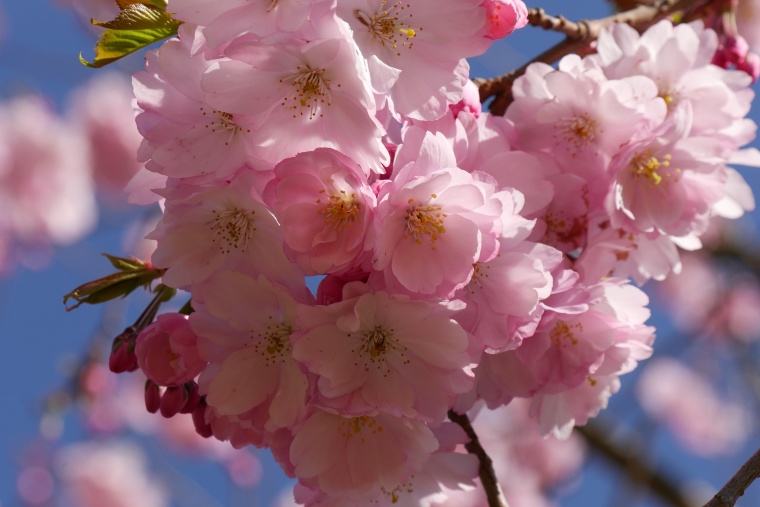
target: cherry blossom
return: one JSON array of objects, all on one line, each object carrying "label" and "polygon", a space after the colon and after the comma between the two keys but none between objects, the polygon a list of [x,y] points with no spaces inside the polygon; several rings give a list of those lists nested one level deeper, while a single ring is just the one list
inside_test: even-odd
[{"label": "cherry blossom", "polygon": [[202,74],[211,64],[205,60],[202,54],[191,55],[191,45],[183,40],[174,39],[167,42],[157,50],[148,53],[145,71],[138,72],[133,79],[137,104],[141,110],[137,117],[137,125],[144,138],[140,151],[141,160],[148,160],[147,168],[158,173],[177,178],[191,178],[210,174],[218,178],[228,177],[248,161],[254,150],[255,143],[252,137],[250,120],[237,117],[229,111],[212,107],[207,101],[200,84]]},{"label": "cherry blossom", "polygon": [[163,278],[166,283],[179,288],[183,288],[206,279],[216,271],[235,269],[254,275],[264,273],[272,279],[305,293],[303,274],[288,261],[282,250],[282,239],[276,219],[263,203],[255,198],[255,175],[244,172],[231,181],[207,188],[188,186],[181,186],[163,192],[167,200],[164,216],[149,237],[159,242],[151,260],[158,267],[168,269]]},{"label": "cherry blossom", "polygon": [[451,317],[451,310],[422,301],[410,301],[405,297],[376,292],[324,307],[299,306],[299,320],[304,332],[293,337],[293,356],[311,371],[319,375],[317,388],[322,397],[321,403],[340,410],[345,415],[371,415],[380,410],[394,415],[442,421],[456,394],[464,393],[472,387],[472,374],[467,369],[471,362],[468,352],[468,335]]},{"label": "cherry blossom", "polygon": [[243,41],[229,46],[224,53],[230,58],[213,61],[200,83],[213,107],[228,113],[245,115],[258,125],[266,124],[266,128],[258,128],[253,131],[252,141],[257,147],[257,156],[274,164],[285,158],[318,148],[334,148],[355,160],[365,169],[381,172],[390,159],[380,138],[383,132],[374,116],[375,104],[369,83],[369,76],[362,62],[358,60],[354,42],[344,37],[334,37],[314,41],[310,43],[267,46],[255,42]]},{"label": "cherry blossom", "polygon": [[[482,0],[417,0],[413,2],[400,0],[393,1],[375,0],[338,0],[338,16],[349,24],[353,31],[356,42],[368,64],[372,77],[386,75],[389,68],[401,71],[389,93],[392,108],[396,113],[416,119],[431,120],[443,116],[449,104],[455,104],[462,99],[464,86],[468,78],[469,66],[464,59],[484,52],[491,43],[485,36],[488,31],[486,9],[480,5]],[[385,88],[372,81],[375,89]]]},{"label": "cherry blossom", "polygon": [[357,257],[370,249],[365,240],[373,222],[376,199],[372,189],[364,182],[362,172],[356,163],[339,153],[326,149],[320,149],[282,161],[275,169],[276,178],[270,182],[265,192],[269,194],[275,215],[279,217],[286,248],[286,253],[303,267],[308,275],[339,272],[357,263]]},{"label": "cherry blossom", "polygon": [[438,441],[427,426],[418,421],[398,418],[382,413],[375,416],[344,417],[320,410],[315,410],[297,431],[290,449],[290,457],[295,467],[296,475],[308,481],[312,481],[325,493],[338,493],[350,490],[360,491],[381,488],[391,491],[408,479],[411,473],[419,469],[439,447]]},{"label": "cherry blossom", "polygon": [[200,302],[189,322],[199,337],[198,345],[201,356],[211,363],[201,375],[200,381],[201,394],[206,394],[206,402],[218,416],[234,416],[250,421],[251,429],[261,432],[292,426],[304,415],[308,382],[291,355],[290,335],[296,330],[295,314],[296,302],[291,296],[262,277],[254,279],[237,272],[226,271],[216,275],[199,288]]},{"label": "cherry blossom", "polygon": [[[508,192],[497,192],[492,184],[476,180],[471,174],[457,168],[454,155],[441,134],[435,136],[427,133],[421,143],[421,150],[416,158],[411,160],[396,172],[390,185],[384,186],[379,196],[377,219],[378,232],[375,249],[374,269],[385,270],[385,276],[396,280],[408,291],[446,296],[468,283],[474,271],[473,263],[491,260],[498,252],[497,237],[502,234],[504,223],[516,209],[513,195]],[[396,155],[396,165],[415,152],[406,144]]]}]

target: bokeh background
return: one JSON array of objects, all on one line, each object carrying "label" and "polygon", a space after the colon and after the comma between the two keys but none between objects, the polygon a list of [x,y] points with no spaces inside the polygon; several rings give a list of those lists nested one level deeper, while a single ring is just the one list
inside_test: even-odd
[{"label": "bokeh background", "polygon": [[[129,256],[141,248],[139,240],[156,209],[126,205],[123,194],[100,193],[96,226],[78,242],[27,256],[5,268],[0,281],[0,506],[49,505],[78,505],[64,488],[70,470],[84,468],[84,459],[71,450],[84,442],[120,442],[116,454],[129,457],[134,450],[143,457],[149,480],[170,498],[168,506],[273,506],[290,485],[267,452],[230,453],[222,446],[187,443],[187,428],[158,429],[157,417],[141,413],[140,382],[118,381],[95,366],[113,337],[131,322],[149,300],[141,294],[107,305],[85,306],[67,314],[61,297],[79,284],[111,272],[101,252]],[[670,505],[628,479],[632,463],[644,463],[690,494],[705,500],[730,477],[758,446],[758,336],[746,336],[740,349],[706,337],[710,330],[689,328],[688,319],[700,319],[681,308],[682,322],[674,322],[673,292],[664,292],[652,281],[644,287],[652,296],[653,324],[659,329],[654,356],[678,357],[700,370],[727,405],[695,412],[692,417],[706,423],[704,441],[714,437],[709,431],[729,433],[713,452],[685,442],[677,421],[670,430],[642,409],[635,392],[645,365],[623,379],[623,388],[597,420],[597,429],[613,444],[636,452],[627,465],[618,465],[587,443],[582,467],[547,487],[547,498],[562,507],[651,506]],[[89,58],[98,33],[83,16],[61,0],[4,1],[0,3],[0,102],[30,94],[40,95],[57,115],[71,115],[73,93],[94,78],[116,72],[125,80],[143,64],[139,53],[101,70],[88,69],[77,61],[79,51]],[[494,46],[489,53],[472,61],[472,77],[496,76],[517,67],[562,37],[529,26]],[[525,2],[572,19],[607,16],[612,8],[602,0]],[[752,253],[760,217],[755,211],[731,226]],[[695,292],[715,296],[722,289],[708,279],[686,272]],[[760,311],[750,291],[743,307],[750,329]],[[760,505],[760,484],[756,484],[739,503],[747,507]],[[750,274],[732,270],[726,286],[755,282]],[[755,169],[739,168],[756,193],[760,190],[760,178]],[[100,392],[109,392],[110,404],[95,408],[87,403]],[[671,384],[661,378],[650,389],[667,389]],[[123,504],[140,506],[138,491]],[[684,398],[700,388],[694,383],[683,391]],[[757,107],[750,117],[760,122]]]}]

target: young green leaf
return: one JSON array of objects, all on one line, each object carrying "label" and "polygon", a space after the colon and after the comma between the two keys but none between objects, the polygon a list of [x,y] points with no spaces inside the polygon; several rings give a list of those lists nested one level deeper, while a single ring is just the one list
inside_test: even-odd
[{"label": "young green leaf", "polygon": [[160,40],[176,35],[181,22],[174,19],[165,11],[166,3],[160,0],[116,0],[121,10],[114,20],[103,22],[92,20],[92,24],[106,29],[99,39],[95,47],[95,59],[91,62],[86,60],[80,52],[79,58],[81,63],[89,67],[97,68],[102,67],[127,55]]},{"label": "young green leaf", "polygon": [[109,275],[81,285],[64,296],[63,301],[65,305],[70,298],[77,302],[73,305],[65,307],[68,312],[85,303],[90,304],[96,304],[104,302],[120,297],[124,297],[140,287],[148,288],[152,282],[163,275],[164,270],[156,269],[152,264],[135,259],[122,258],[104,254],[118,271]]}]

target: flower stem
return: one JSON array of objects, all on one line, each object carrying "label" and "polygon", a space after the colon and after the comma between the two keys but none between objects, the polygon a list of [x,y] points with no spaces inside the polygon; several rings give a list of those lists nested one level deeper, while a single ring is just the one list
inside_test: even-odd
[{"label": "flower stem", "polygon": [[507,502],[496,478],[492,460],[481,445],[468,417],[466,414],[459,414],[450,409],[448,415],[449,419],[463,428],[470,440],[465,446],[468,452],[475,455],[478,459],[480,464],[479,469],[479,476],[487,497],[489,507],[509,507]]}]

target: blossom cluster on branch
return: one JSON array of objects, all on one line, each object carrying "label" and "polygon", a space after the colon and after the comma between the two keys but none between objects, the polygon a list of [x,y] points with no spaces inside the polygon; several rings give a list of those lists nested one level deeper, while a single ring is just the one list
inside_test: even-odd
[{"label": "blossom cluster on branch", "polygon": [[[755,206],[750,188],[729,163],[758,164],[758,153],[739,149],[754,138],[756,125],[746,117],[753,95],[750,75],[713,64],[719,37],[699,21],[675,26],[665,19],[641,34],[624,24],[602,31],[593,55],[566,55],[556,69],[536,62],[512,86],[513,101],[503,118],[483,112],[466,61],[527,22],[527,8],[517,0],[169,0],[166,11],[182,23],[178,35],[147,55],[145,69],[133,77],[145,168],[130,184],[134,201],[162,200],[163,216],[148,237],[158,242],[151,261],[165,286],[190,292],[192,300],[184,312],[154,316],[115,340],[110,363],[115,372],[140,369],[146,374],[145,402],[149,412],[192,417],[198,433],[243,446],[269,447],[285,472],[298,480],[294,498],[304,506],[433,505],[471,494],[482,463],[462,448],[471,440],[451,415],[499,408],[523,397],[541,434],[565,438],[604,408],[625,374],[651,355],[654,336],[645,294],[628,280],[662,279],[681,269],[678,248],[695,250],[712,217],[736,218]],[[306,285],[318,279],[315,296]]]}]

